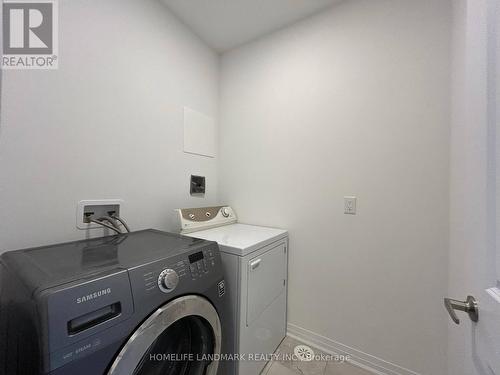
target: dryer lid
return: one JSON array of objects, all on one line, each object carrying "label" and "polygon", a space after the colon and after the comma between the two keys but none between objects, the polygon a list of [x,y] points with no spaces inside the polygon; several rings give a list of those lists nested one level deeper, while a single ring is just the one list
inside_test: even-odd
[{"label": "dryer lid", "polygon": [[288,236],[288,231],[281,229],[250,225],[237,223],[233,224],[187,234],[189,236],[216,242],[220,245],[220,251],[237,255],[243,256]]}]

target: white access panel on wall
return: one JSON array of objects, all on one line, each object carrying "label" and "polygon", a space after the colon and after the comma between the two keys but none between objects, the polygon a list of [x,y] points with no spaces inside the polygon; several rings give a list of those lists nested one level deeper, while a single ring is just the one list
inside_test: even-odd
[{"label": "white access panel on wall", "polygon": [[184,152],[194,154],[210,157],[215,157],[216,151],[216,124],[214,119],[204,114],[184,106]]}]

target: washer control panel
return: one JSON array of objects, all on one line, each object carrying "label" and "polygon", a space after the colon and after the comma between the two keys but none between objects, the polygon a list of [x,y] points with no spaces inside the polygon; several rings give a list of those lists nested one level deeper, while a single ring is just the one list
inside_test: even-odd
[{"label": "washer control panel", "polygon": [[208,274],[213,267],[215,267],[216,261],[214,251],[209,249],[190,255],[189,258],[190,263],[189,268],[190,277],[194,280],[202,278]]},{"label": "washer control panel", "polygon": [[217,246],[212,245],[179,257],[174,260],[165,262],[159,261],[150,265],[140,273],[143,280],[145,293],[156,293],[160,291],[167,294],[173,291],[184,287],[189,284],[187,280],[198,280],[209,279],[214,270],[217,266],[218,260]]},{"label": "washer control panel", "polygon": [[177,212],[180,223],[181,233],[189,233],[202,230],[229,224],[236,223],[237,219],[236,214],[230,206],[217,206],[213,207],[194,208],[182,209],[178,209]]},{"label": "washer control panel", "polygon": [[164,270],[163,270],[158,277],[158,286],[161,291],[165,293],[168,293],[174,290],[177,286],[179,282],[179,276],[175,270],[169,268]]}]

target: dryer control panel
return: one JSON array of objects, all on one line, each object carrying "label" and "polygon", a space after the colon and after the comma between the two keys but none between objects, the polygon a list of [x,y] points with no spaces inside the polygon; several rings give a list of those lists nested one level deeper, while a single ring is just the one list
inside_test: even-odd
[{"label": "dryer control panel", "polygon": [[233,209],[229,206],[215,206],[213,207],[194,208],[180,209],[176,210],[180,221],[181,233],[189,233],[193,232],[235,223],[237,222],[237,218]]}]

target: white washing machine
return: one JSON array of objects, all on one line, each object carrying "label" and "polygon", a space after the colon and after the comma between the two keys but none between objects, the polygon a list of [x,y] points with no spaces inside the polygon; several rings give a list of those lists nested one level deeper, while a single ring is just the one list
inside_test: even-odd
[{"label": "white washing machine", "polygon": [[237,366],[237,375],[258,375],[264,367],[269,355],[273,353],[286,335],[288,244],[288,232],[285,230],[237,223],[237,217],[229,205],[205,208],[183,209],[178,210],[182,234],[189,236],[218,242],[226,275],[227,289],[234,308],[233,312],[235,330],[234,335],[237,353],[243,355]]}]

